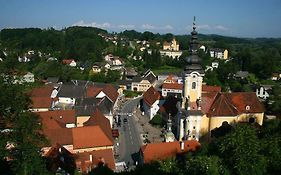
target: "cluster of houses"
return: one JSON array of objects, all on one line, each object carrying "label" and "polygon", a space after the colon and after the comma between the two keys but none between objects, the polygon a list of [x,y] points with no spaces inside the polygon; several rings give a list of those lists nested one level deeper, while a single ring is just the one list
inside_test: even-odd
[{"label": "cluster of houses", "polygon": [[160,78],[165,78],[160,89],[152,86],[143,94],[143,109],[145,114],[151,119],[155,116],[157,112],[161,113],[163,120],[167,121],[165,139],[166,142],[173,142],[176,140],[183,142],[187,140],[198,140],[205,136],[210,137],[213,131],[219,128],[223,125],[228,125],[239,122],[248,123],[255,123],[262,125],[265,111],[263,106],[255,92],[221,92],[221,88],[217,86],[209,86],[203,83],[203,78],[205,74],[201,64],[201,59],[197,54],[197,32],[195,31],[196,27],[193,25],[192,38],[191,36],[190,56],[186,58],[186,66],[181,77],[175,75],[163,76]]},{"label": "cluster of houses", "polygon": [[43,133],[50,142],[42,148],[43,154],[48,160],[48,167],[50,171],[55,172],[64,167],[69,165],[71,171],[74,171],[76,167],[81,172],[86,173],[90,171],[101,163],[106,165],[113,170],[115,169],[115,163],[113,151],[114,142],[112,133],[113,117],[119,97],[116,87],[110,84],[98,84],[93,82],[72,80],[71,82],[62,84],[53,79],[56,82],[48,81],[45,86],[35,88],[29,93],[32,101],[31,111],[37,114],[41,120],[43,128]]}]

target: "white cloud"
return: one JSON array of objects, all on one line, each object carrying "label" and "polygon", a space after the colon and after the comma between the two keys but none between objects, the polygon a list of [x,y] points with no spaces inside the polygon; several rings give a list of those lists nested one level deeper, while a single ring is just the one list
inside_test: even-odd
[{"label": "white cloud", "polygon": [[[210,32],[219,30],[223,31],[227,31],[230,30],[226,27],[222,25],[214,25],[205,24],[201,25],[198,25],[195,27],[199,30],[212,31]],[[192,25],[191,27],[190,25],[185,28],[185,29],[190,30],[192,29]]]},{"label": "white cloud", "polygon": [[94,22],[88,23],[87,23],[82,20],[80,21],[79,21],[73,24],[72,26],[80,26],[95,27],[105,29],[131,29],[135,28],[135,25],[129,24],[124,24],[114,25],[107,22],[101,23]]},{"label": "white cloud", "polygon": [[224,26],[220,25],[217,25],[213,27],[216,29],[226,31],[229,29]]},{"label": "white cloud", "polygon": [[156,28],[155,26],[148,24],[143,24],[142,27],[143,29],[148,30],[152,30]]},{"label": "white cloud", "polygon": [[117,28],[124,29],[134,29],[135,27],[135,25],[129,24],[121,24],[117,26]]},{"label": "white cloud", "polygon": [[173,30],[174,29],[171,25],[167,25],[162,28],[168,30]]}]

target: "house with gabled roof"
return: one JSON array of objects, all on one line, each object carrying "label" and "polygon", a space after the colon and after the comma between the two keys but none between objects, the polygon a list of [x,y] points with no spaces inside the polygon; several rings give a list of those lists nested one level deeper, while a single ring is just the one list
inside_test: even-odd
[{"label": "house with gabled roof", "polygon": [[57,94],[57,90],[52,86],[47,85],[47,86],[38,87],[31,90],[30,95],[32,103],[31,106],[30,110],[33,112],[39,112],[51,110],[54,106],[58,99],[56,95]]},{"label": "house with gabled roof", "polygon": [[147,70],[146,70],[142,76],[138,75],[137,74],[134,78],[133,76],[131,87],[131,90],[134,91],[143,92],[147,91],[150,87],[155,85],[157,79],[154,73],[149,69]]},{"label": "house with gabled roof", "polygon": [[66,65],[68,65],[72,67],[76,67],[77,64],[75,60],[73,59],[63,59],[62,63]]},{"label": "house with gabled roof", "polygon": [[[47,138],[50,142],[42,148],[43,154],[48,157],[52,154],[65,149],[75,158],[75,163],[78,170],[84,173],[88,172],[94,168],[100,163],[107,164],[109,168],[115,169],[115,161],[113,155],[113,141],[112,132],[109,121],[97,108],[95,112],[86,122],[84,122],[82,127],[69,127],[68,123],[76,120],[76,118],[72,116],[61,116],[66,113],[73,115],[75,113],[72,111],[49,111],[45,113],[38,113],[41,119],[43,128],[43,133]],[[56,149],[59,144],[61,149]]]},{"label": "house with gabled roof", "polygon": [[170,142],[150,143],[147,144],[142,146],[139,152],[140,158],[139,157],[139,161],[140,165],[150,163],[154,161],[164,160],[170,158],[175,157],[178,155],[184,154],[188,152],[193,152],[197,150],[200,146],[199,142],[195,140],[188,140],[180,142],[178,141]]},{"label": "house with gabled roof", "polygon": [[150,120],[156,115],[159,109],[160,94],[154,87],[150,87],[143,95],[143,106],[144,112],[148,115]]}]

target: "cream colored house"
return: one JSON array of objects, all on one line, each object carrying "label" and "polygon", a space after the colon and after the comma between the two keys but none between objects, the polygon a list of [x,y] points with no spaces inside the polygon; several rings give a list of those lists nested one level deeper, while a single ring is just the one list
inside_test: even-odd
[{"label": "cream colored house", "polygon": [[178,51],[179,51],[179,45],[177,41],[176,41],[174,37],[173,40],[170,42],[166,42],[166,40],[163,44],[163,50]]}]

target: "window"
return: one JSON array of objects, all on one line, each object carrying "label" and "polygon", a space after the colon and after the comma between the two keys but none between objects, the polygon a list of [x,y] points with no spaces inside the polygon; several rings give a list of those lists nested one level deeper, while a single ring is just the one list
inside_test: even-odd
[{"label": "window", "polygon": [[193,129],[195,129],[195,126],[193,126]]},{"label": "window", "polygon": [[192,89],[196,89],[196,82],[192,82]]}]

